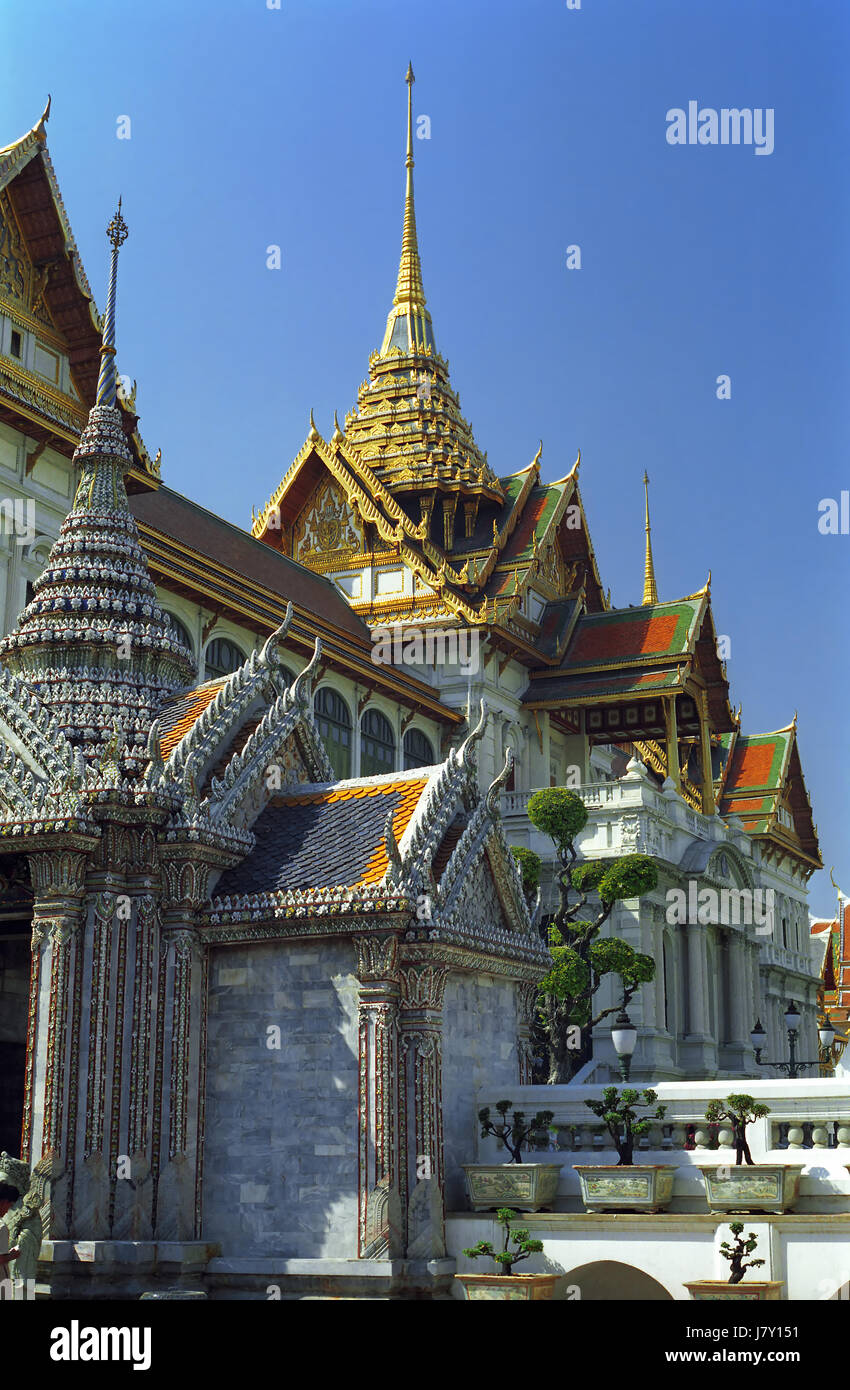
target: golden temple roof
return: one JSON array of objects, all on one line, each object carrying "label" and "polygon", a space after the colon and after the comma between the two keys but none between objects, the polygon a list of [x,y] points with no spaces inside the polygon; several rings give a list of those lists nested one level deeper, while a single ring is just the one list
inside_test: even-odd
[{"label": "golden temple roof", "polygon": [[468,499],[501,501],[504,493],[461,412],[458,396],[451,386],[447,361],[437,352],[431,318],[426,304],[416,226],[413,175],[413,70],[409,66],[406,79],[408,89],[406,177],[401,255],[396,289],[381,348],[369,358],[369,378],[360,386],[356,408],[346,415],[344,427],[347,440],[391,491],[423,493],[423,516],[432,509],[437,493],[449,500],[462,494]]}]

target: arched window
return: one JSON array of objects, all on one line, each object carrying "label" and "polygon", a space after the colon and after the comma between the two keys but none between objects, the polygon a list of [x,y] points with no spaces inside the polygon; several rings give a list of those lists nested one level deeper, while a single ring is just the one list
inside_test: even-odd
[{"label": "arched window", "polygon": [[173,614],[166,612],[165,616],[167,617],[176,637],[189,651],[194,658],[194,645],[188,630],[184,624]]},{"label": "arched window", "polygon": [[337,778],[341,780],[351,776],[352,722],[348,708],[338,693],[329,687],[322,687],[316,694],[314,702],[314,712],[319,733]]},{"label": "arched window", "polygon": [[408,770],[432,765],[435,761],[433,746],[425,734],[416,727],[405,732],[403,743],[404,770]]},{"label": "arched window", "polygon": [[232,673],[240,667],[246,659],[244,653],[237,647],[235,643],[226,638],[216,638],[207,647],[205,655],[205,680],[211,680]]},{"label": "arched window", "polygon": [[360,770],[362,776],[371,776],[393,771],[395,763],[395,745],[392,729],[386,717],[374,708],[364,714],[361,724],[361,749]]}]

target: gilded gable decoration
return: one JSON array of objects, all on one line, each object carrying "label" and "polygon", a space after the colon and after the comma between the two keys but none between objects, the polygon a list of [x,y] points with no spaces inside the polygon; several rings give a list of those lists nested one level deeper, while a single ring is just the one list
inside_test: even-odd
[{"label": "gilded gable decoration", "polygon": [[349,506],[343,492],[332,479],[328,478],[321,482],[311,500],[296,520],[293,531],[293,558],[303,563],[309,558],[319,558],[331,555],[342,556],[360,553],[365,549],[362,526],[353,507]]}]

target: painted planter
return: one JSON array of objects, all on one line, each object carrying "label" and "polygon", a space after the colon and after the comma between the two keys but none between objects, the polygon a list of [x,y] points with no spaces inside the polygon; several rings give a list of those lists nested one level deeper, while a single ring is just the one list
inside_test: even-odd
[{"label": "painted planter", "polygon": [[463,1285],[466,1301],[552,1301],[555,1286],[560,1276],[556,1274],[525,1274],[513,1275],[455,1274],[455,1278]]},{"label": "painted planter", "polygon": [[700,1301],[777,1301],[781,1299],[781,1292],[784,1281],[746,1280],[733,1285],[721,1280],[699,1280],[684,1283],[693,1300]]},{"label": "painted planter", "polygon": [[[462,1165],[465,1173],[470,1207],[474,1212],[508,1207],[520,1211],[534,1212],[554,1206],[561,1170],[560,1164],[528,1163],[516,1164],[509,1163],[488,1165]],[[504,1276],[488,1276],[495,1278]]]},{"label": "painted planter", "polygon": [[586,1210],[598,1212],[611,1211],[642,1211],[653,1213],[666,1209],[672,1197],[674,1176],[677,1170],[677,1165],[573,1165],[580,1178],[581,1194]]},{"label": "painted planter", "polygon": [[705,1181],[709,1209],[714,1213],[745,1213],[756,1212],[781,1213],[792,1210],[799,1196],[800,1181],[803,1165],[758,1164],[735,1166],[699,1166]]}]

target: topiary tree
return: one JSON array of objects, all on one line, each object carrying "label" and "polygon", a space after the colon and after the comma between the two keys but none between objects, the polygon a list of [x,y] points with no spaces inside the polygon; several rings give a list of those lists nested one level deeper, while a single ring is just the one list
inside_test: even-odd
[{"label": "topiary tree", "polygon": [[748,1124],[757,1119],[767,1116],[770,1112],[769,1106],[756,1102],[750,1094],[729,1094],[724,1100],[710,1101],[705,1112],[705,1119],[711,1123],[728,1122],[732,1127],[736,1151],[736,1166],[754,1164],[746,1138],[746,1129]]},{"label": "topiary tree", "polygon": [[511,853],[518,865],[521,875],[523,892],[529,907],[533,904],[540,884],[541,874],[541,863],[540,856],[530,849],[522,847],[511,847]]},{"label": "topiary tree", "polygon": [[[544,1035],[549,1059],[549,1084],[568,1082],[581,1064],[591,1056],[592,1028],[607,1016],[625,1007],[640,985],[655,978],[655,961],[618,938],[600,938],[600,931],[618,901],[642,896],[657,886],[657,870],[651,858],[640,854],[578,864],[574,840],[587,822],[587,809],[579,796],[565,788],[547,788],[534,793],[528,803],[528,816],[534,825],[553,840],[560,867],[557,877],[560,902],[548,932],[553,965],[540,985],[538,1023]],[[594,1013],[592,1001],[605,975],[619,975],[623,988],[622,1002]],[[594,893],[600,905],[586,921],[578,917]],[[529,851],[522,851],[523,859],[519,859],[524,885],[534,870],[526,867]],[[577,894],[575,903],[570,900],[571,889]]]},{"label": "topiary tree", "polygon": [[483,1107],[478,1114],[482,1137],[492,1136],[500,1139],[510,1154],[512,1163],[522,1163],[521,1150],[524,1144],[529,1148],[532,1135],[539,1138],[549,1127],[554,1117],[554,1112],[546,1110],[537,1112],[531,1121],[527,1121],[523,1111],[514,1111],[512,1123],[506,1119],[512,1103],[509,1099],[496,1103],[496,1109],[501,1118],[500,1125],[491,1120],[489,1107]]},{"label": "topiary tree", "polygon": [[[501,1274],[512,1275],[514,1264],[526,1260],[531,1254],[542,1252],[544,1248],[542,1241],[530,1239],[528,1229],[511,1230],[511,1221],[517,1218],[518,1213],[511,1209],[503,1208],[496,1211],[496,1219],[505,1229],[503,1250],[496,1252],[490,1242],[480,1241],[476,1247],[463,1249],[462,1253],[469,1258],[475,1259],[482,1255],[491,1257],[496,1263]],[[514,1250],[509,1249],[509,1241],[515,1246]]]},{"label": "topiary tree", "polygon": [[644,1089],[642,1093],[632,1088],[626,1088],[620,1093],[614,1085],[603,1089],[601,1100],[586,1100],[585,1104],[592,1112],[604,1121],[618,1154],[618,1166],[632,1166],[634,1141],[650,1130],[653,1121],[664,1117],[667,1106],[659,1105],[653,1114],[640,1119],[636,1115],[635,1105],[643,1107],[655,1104],[658,1094],[650,1088]]},{"label": "topiary tree", "polygon": [[739,1222],[732,1222],[729,1227],[731,1234],[735,1237],[734,1246],[725,1240],[720,1246],[720,1253],[730,1264],[729,1284],[736,1284],[742,1280],[746,1269],[763,1266],[766,1261],[759,1259],[745,1262],[744,1257],[752,1252],[757,1246],[757,1237],[754,1232],[750,1232],[746,1240],[742,1239],[743,1223]]}]

